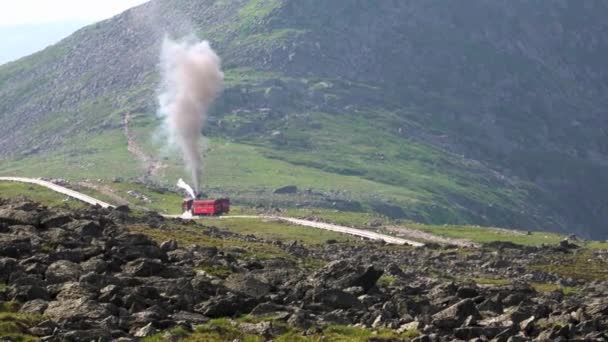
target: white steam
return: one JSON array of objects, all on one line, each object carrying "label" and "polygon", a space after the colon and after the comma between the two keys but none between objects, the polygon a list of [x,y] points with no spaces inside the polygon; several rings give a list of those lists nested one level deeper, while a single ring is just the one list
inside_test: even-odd
[{"label": "white steam", "polygon": [[192,199],[196,198],[195,192],[194,191],[191,186],[184,182],[183,179],[180,178],[177,183],[177,187],[184,189],[189,195]]},{"label": "white steam", "polygon": [[208,109],[223,87],[224,76],[221,70],[221,61],[217,54],[213,51],[207,41],[193,41],[192,39],[178,42],[165,38],[162,49],[161,58],[162,86],[159,102],[160,108],[159,112],[164,119],[169,132],[170,141],[176,143],[182,151],[183,158],[191,172],[194,191],[198,192],[202,167],[202,154],[199,144]]}]

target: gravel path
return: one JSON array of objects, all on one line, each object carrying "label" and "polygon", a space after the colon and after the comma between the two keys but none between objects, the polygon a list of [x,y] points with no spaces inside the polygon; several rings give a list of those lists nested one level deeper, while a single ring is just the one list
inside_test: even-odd
[{"label": "gravel path", "polygon": [[465,239],[459,239],[439,236],[435,235],[422,231],[401,226],[389,226],[384,228],[399,237],[401,237],[434,243],[442,244],[446,244],[458,246],[463,247],[479,247],[479,245],[469,240]]},{"label": "gravel path", "polygon": [[56,184],[51,182],[38,179],[27,178],[17,177],[0,177],[0,181],[7,181],[25,183],[34,184],[42,186],[59,193],[64,194],[71,197],[92,205],[99,205],[104,208],[113,207],[113,205],[96,199],[92,197]]},{"label": "gravel path", "polygon": [[[220,218],[263,218],[276,219],[298,225],[303,226],[333,231],[341,233],[364,238],[374,240],[381,240],[387,243],[402,245],[409,245],[419,247],[425,245],[419,242],[373,232],[365,230],[348,227],[325,223],[287,217],[269,216],[238,216],[223,216]],[[92,197],[50,182],[38,179],[15,177],[0,177],[0,181],[9,181],[36,184],[77,199],[92,205],[99,205],[105,208],[114,206],[105,202],[96,199]],[[168,218],[191,218],[178,215],[163,215]]]}]

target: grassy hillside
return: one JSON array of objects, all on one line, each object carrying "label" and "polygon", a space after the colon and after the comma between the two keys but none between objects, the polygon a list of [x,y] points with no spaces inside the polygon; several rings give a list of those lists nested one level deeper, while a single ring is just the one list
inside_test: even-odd
[{"label": "grassy hillside", "polygon": [[[157,137],[160,123],[156,117],[157,62],[160,44],[165,33],[178,37],[193,33],[210,40],[225,62],[226,90],[213,109],[206,129],[204,189],[211,194],[228,194],[238,203],[300,207],[323,207],[375,213],[431,224],[472,224],[569,232],[600,238],[607,234],[599,227],[605,222],[608,164],[604,109],[606,68],[596,57],[607,51],[604,39],[591,32],[604,32],[606,4],[572,8],[546,3],[532,4],[520,1],[507,4],[473,1],[464,6],[437,1],[387,2],[359,1],[353,4],[315,0],[306,3],[292,0],[178,1],[156,0],[106,21],[84,28],[55,46],[18,61],[0,66],[0,168],[1,175],[47,176],[74,179],[144,179],[146,167],[129,152],[123,126],[124,115],[130,112],[134,142],[165,167],[148,180],[167,187],[185,175],[180,159]],[[298,185],[300,193],[289,196],[274,196],[271,190],[286,185]],[[573,20],[579,17],[589,17],[585,23]]]}]

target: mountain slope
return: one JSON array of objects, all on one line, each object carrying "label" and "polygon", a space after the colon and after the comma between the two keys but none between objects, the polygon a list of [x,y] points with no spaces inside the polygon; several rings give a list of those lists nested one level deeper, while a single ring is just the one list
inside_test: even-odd
[{"label": "mountain slope", "polygon": [[[153,1],[109,20],[88,27],[45,51],[0,67],[0,159],[0,173],[17,173],[71,177],[136,177],[144,172],[127,150],[123,131],[124,115],[131,112],[131,129],[147,153],[158,156],[162,144],[155,138],[159,123],[155,116],[158,79],[157,64],[160,44],[165,33],[178,37],[193,33],[210,40],[224,60],[228,87],[214,109],[204,134],[210,137],[205,186],[250,201],[277,201],[265,189],[292,183],[312,190],[298,197],[277,199],[306,205],[321,204],[356,210],[375,210],[394,216],[435,223],[468,223],[568,231],[598,238],[608,236],[601,226],[607,217],[608,164],[607,67],[602,61],[608,50],[606,2],[595,1],[578,7],[566,2],[532,3],[525,1],[472,1],[465,3],[438,1],[334,1],[256,0],[222,1]],[[156,176],[157,181],[172,183],[181,172],[177,157],[167,154],[165,172]]]}]

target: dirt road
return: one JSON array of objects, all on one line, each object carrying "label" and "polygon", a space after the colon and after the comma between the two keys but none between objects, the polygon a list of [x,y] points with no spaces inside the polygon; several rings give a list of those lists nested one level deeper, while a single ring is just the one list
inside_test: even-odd
[{"label": "dirt road", "polygon": [[[264,218],[275,219],[302,226],[333,231],[372,240],[381,240],[389,244],[408,245],[419,247],[425,245],[419,242],[400,238],[392,236],[349,227],[340,226],[332,224],[299,219],[295,218],[272,216],[238,216],[223,216],[220,218]],[[82,201],[92,205],[99,205],[105,208],[113,207],[111,204],[98,200],[92,197],[50,182],[38,179],[15,177],[0,177],[0,181],[9,181],[34,184],[39,185]],[[162,215],[168,218],[197,219],[197,217],[185,217],[178,215]]]}]

